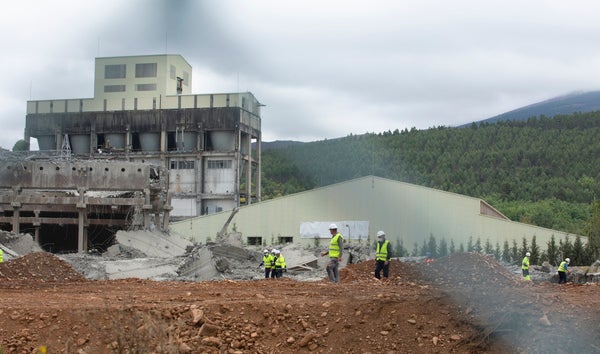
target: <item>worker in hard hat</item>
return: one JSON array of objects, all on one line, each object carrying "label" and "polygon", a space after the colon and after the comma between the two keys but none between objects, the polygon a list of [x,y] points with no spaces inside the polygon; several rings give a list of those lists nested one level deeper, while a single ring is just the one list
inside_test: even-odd
[{"label": "worker in hard hat", "polygon": [[559,284],[564,283],[566,284],[567,280],[567,273],[569,273],[568,266],[570,264],[570,260],[569,258],[565,258],[560,264],[558,268],[559,281],[558,282]]},{"label": "worker in hard hat", "polygon": [[337,231],[337,225],[333,222],[329,227],[331,238],[328,251],[321,252],[321,256],[329,255],[329,261],[326,268],[329,279],[331,282],[338,283],[340,279],[339,276],[339,264],[342,260],[344,239],[342,235]]},{"label": "worker in hard hat", "polygon": [[270,277],[272,278],[276,278],[275,266],[276,258],[276,253],[277,251],[274,247],[271,251],[271,272]]},{"label": "worker in hard hat", "polygon": [[274,267],[273,272],[275,273],[275,277],[277,278],[281,278],[284,271],[286,271],[286,265],[284,256],[282,255],[280,250],[276,250],[275,252],[274,263]]},{"label": "worker in hard hat", "polygon": [[529,256],[530,258],[530,252],[526,252],[525,256],[522,261],[522,268],[523,280],[528,281],[532,280],[531,279],[529,273],[529,269],[530,261]]},{"label": "worker in hard hat", "polygon": [[263,251],[263,255],[262,262],[258,265],[257,269],[264,265],[265,273],[265,278],[269,278],[272,270],[273,268],[272,261],[273,263],[273,255],[269,252],[270,251],[266,249]]},{"label": "worker in hard hat", "polygon": [[383,275],[386,280],[389,276],[389,271],[390,261],[392,253],[391,246],[388,240],[386,240],[384,231],[378,231],[377,236],[378,240],[376,246],[375,276],[377,279],[381,279],[381,272],[383,269]]}]

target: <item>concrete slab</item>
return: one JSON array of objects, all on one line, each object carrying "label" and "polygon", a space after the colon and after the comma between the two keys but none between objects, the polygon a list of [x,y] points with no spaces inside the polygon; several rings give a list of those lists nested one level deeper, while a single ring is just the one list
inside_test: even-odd
[{"label": "concrete slab", "polygon": [[170,235],[158,232],[148,231],[118,231],[116,235],[117,242],[125,246],[134,248],[142,252],[149,257],[166,258],[178,257],[184,255],[187,247],[192,245],[192,243],[175,235]]},{"label": "concrete slab", "polygon": [[170,279],[174,279],[177,275],[178,262],[174,260],[166,260],[163,258],[138,258],[138,259],[106,261],[100,262],[104,267],[107,279],[137,278],[157,280]]}]

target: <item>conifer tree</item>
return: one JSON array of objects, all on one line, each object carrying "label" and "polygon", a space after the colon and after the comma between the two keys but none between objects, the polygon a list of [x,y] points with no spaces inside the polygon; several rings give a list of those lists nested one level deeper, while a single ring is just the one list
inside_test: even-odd
[{"label": "conifer tree", "polygon": [[510,263],[511,261],[511,254],[508,240],[505,240],[504,242],[502,254],[502,260],[505,262]]},{"label": "conifer tree", "polygon": [[560,258],[558,253],[559,251],[554,234],[552,234],[550,239],[547,243],[546,250],[546,254],[548,262],[553,266],[557,266],[560,262]]},{"label": "conifer tree", "polygon": [[532,264],[539,264],[540,256],[540,250],[538,245],[537,244],[536,239],[536,235],[533,235],[531,243],[530,252],[531,253],[530,262]]}]

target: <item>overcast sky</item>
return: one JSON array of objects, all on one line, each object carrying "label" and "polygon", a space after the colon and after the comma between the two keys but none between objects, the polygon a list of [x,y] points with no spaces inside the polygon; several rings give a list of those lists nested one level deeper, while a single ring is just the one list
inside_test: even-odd
[{"label": "overcast sky", "polygon": [[600,90],[600,1],[453,1],[442,0],[352,1],[215,0],[207,1],[148,0],[48,1],[21,0],[4,3],[0,16],[0,71],[0,123],[5,131],[0,136],[0,146],[9,149],[23,136],[27,100],[93,98],[94,63],[95,57],[159,54],[181,54],[193,66],[192,92],[196,94],[249,91],[263,104],[262,125],[263,141],[286,140],[312,141],[358,134],[416,127],[454,126],[484,119],[529,104],[576,91]]}]

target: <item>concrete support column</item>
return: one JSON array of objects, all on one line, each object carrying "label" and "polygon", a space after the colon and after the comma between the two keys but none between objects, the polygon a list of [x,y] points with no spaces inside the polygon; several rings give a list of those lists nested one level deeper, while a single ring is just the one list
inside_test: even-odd
[{"label": "concrete support column", "polygon": [[166,125],[164,124],[161,125],[160,138],[160,151],[163,153],[167,152],[167,138]]},{"label": "concrete support column", "polygon": [[85,232],[85,225],[86,209],[80,208],[78,210],[78,244],[77,248],[79,253],[82,253],[87,252],[87,238]]},{"label": "concrete support column", "polygon": [[247,153],[246,158],[247,156],[247,164],[245,173],[246,185],[246,204],[249,205],[252,203],[251,190],[252,192],[252,165],[253,161],[252,157],[251,140],[251,136],[248,134],[247,144],[246,149]]},{"label": "concrete support column", "polygon": [[33,223],[34,229],[34,241],[39,244],[39,235],[40,231],[41,223],[39,218],[40,210],[34,210],[35,219]]},{"label": "concrete support column", "polygon": [[78,211],[78,241],[77,248],[79,253],[87,252],[87,237],[85,225],[86,221],[87,210],[87,206],[85,198],[85,194],[86,190],[85,188],[79,188],[78,191],[80,198],[79,202],[77,203],[76,207]]},{"label": "concrete support column", "polygon": [[18,201],[21,190],[22,189],[18,186],[14,186],[12,192],[12,198],[11,205],[13,209],[12,232],[16,234],[20,234],[20,209],[22,206],[21,202],[19,200]]},{"label": "concrete support column", "polygon": [[13,210],[12,231],[15,235],[20,233],[20,222],[19,224],[20,218],[20,209],[21,205],[17,202],[13,202],[12,204]]},{"label": "concrete support column", "polygon": [[150,215],[151,212],[153,208],[150,201],[150,190],[148,189],[144,189],[144,197],[145,199],[143,207],[143,216],[144,228],[145,230],[149,230],[151,222]]},{"label": "concrete support column", "polygon": [[131,151],[132,147],[132,139],[130,125],[128,124],[126,125],[125,140],[125,152],[127,156]]},{"label": "concrete support column", "polygon": [[261,183],[261,169],[262,171],[261,162],[261,135],[259,132],[257,139],[256,145],[258,162],[256,171],[257,171],[255,178],[256,178],[256,184],[255,182],[256,188],[256,193],[257,201],[260,202],[261,200],[261,192],[262,188]]}]

